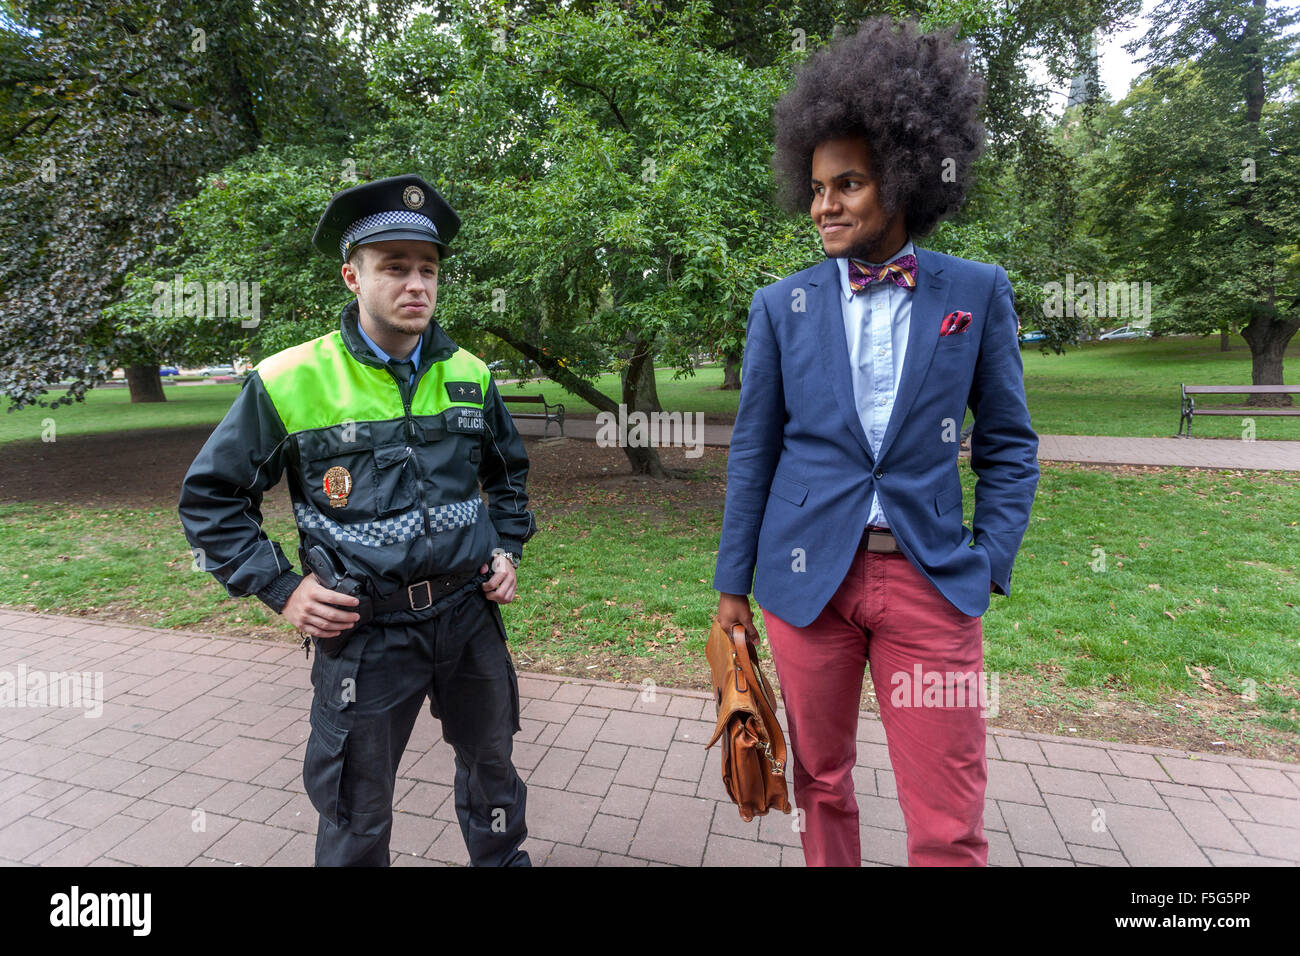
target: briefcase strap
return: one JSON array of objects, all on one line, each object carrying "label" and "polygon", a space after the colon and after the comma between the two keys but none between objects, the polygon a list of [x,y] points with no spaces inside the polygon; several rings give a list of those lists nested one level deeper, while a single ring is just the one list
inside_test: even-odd
[{"label": "briefcase strap", "polygon": [[[745,679],[755,692],[755,700],[767,704],[775,724],[775,702],[770,686],[755,672],[751,657],[752,649],[746,638],[743,625],[737,625],[732,629],[733,653]],[[784,775],[784,761],[778,760],[772,750],[765,723],[759,714],[764,736],[759,745],[767,759],[773,775]]]}]

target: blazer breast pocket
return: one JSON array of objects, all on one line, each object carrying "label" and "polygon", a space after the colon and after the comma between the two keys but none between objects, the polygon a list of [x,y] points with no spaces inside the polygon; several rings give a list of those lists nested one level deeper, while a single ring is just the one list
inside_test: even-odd
[{"label": "blazer breast pocket", "polygon": [[808,488],[804,485],[775,474],[770,485],[770,494],[797,506],[802,506],[807,496]]},{"label": "blazer breast pocket", "polygon": [[960,349],[973,340],[973,336],[969,330],[967,331],[938,337],[936,348],[940,350],[953,350]]}]

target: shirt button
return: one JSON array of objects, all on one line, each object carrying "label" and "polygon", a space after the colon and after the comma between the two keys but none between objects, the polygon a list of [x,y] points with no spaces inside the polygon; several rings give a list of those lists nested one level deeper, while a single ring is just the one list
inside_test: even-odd
[{"label": "shirt button", "polygon": [[887,402],[886,398],[881,398],[877,400],[877,405],[884,406]]},{"label": "shirt button", "polygon": [[874,478],[879,479],[883,478],[884,474],[883,470],[877,470],[874,474]]}]

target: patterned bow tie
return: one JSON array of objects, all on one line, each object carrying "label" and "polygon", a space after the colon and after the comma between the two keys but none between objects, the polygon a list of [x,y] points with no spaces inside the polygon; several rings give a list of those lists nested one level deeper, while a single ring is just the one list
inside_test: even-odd
[{"label": "patterned bow tie", "polygon": [[915,255],[908,254],[881,266],[875,266],[850,258],[848,265],[849,282],[852,292],[856,294],[866,288],[871,282],[891,281],[898,286],[910,290],[914,290],[916,282],[917,264]]}]

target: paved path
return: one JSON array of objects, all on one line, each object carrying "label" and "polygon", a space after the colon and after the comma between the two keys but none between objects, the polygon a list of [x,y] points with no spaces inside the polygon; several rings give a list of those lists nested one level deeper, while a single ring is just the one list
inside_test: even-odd
[{"label": "paved path", "polygon": [[[301,763],[308,733],[309,669],[300,648],[287,644],[91,622],[80,618],[0,611],[0,681],[40,672],[102,672],[102,714],[85,707],[0,707],[0,863],[39,865],[311,865],[316,815],[301,788]],[[541,865],[802,865],[793,818],[778,814],[744,824],[721,788],[717,749],[705,751],[715,707],[707,693],[635,687],[539,675],[521,675],[522,733],[516,736],[516,761],[529,786],[527,850]],[[1284,865],[1300,862],[1300,766],[996,730],[989,733],[989,779],[985,819],[992,865]],[[424,708],[400,768],[392,845],[397,865],[464,864],[467,859],[451,801],[452,753]],[[880,722],[865,715],[859,722],[857,784],[864,864],[905,865],[905,836]]]},{"label": "paved path", "polygon": [[[1300,441],[1260,440],[1251,442],[1223,439],[1040,435],[1038,458],[1044,461],[1069,461],[1098,463],[1179,466],[1232,470],[1244,469],[1300,471]],[[665,429],[660,444],[696,447],[700,444],[718,447],[729,447],[732,428],[728,425],[705,425],[698,429],[692,420],[686,427]],[[565,425],[565,437],[595,441],[598,426],[593,419],[567,419]],[[515,423],[522,435],[543,436],[543,424],[535,420],[519,420]],[[557,427],[552,423],[549,432],[551,437],[558,437]]]}]

